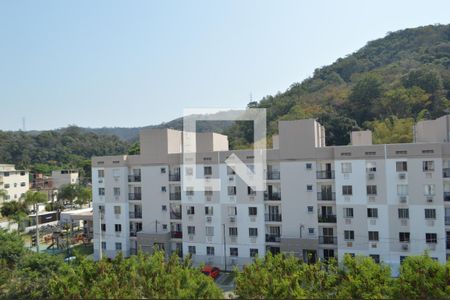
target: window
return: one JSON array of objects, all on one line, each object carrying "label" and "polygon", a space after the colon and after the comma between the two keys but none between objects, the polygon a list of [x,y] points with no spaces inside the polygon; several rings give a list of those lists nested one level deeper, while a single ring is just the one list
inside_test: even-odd
[{"label": "window", "polygon": [[229,236],[236,236],[238,235],[238,231],[237,227],[229,227]]},{"label": "window", "polygon": [[206,252],[208,256],[214,256],[215,254],[215,248],[211,246],[207,246],[206,248]]},{"label": "window", "polygon": [[105,250],[106,248],[106,242],[102,242],[101,245],[102,249]]},{"label": "window", "polygon": [[104,196],[105,194],[105,188],[99,188],[98,191],[99,196]]},{"label": "window", "polygon": [[313,213],[314,207],[312,206],[308,206],[307,209],[308,213]]},{"label": "window", "polygon": [[307,191],[312,191],[313,190],[313,186],[311,185],[307,185]]},{"label": "window", "polygon": [[255,187],[251,187],[249,186],[247,187],[248,193],[248,195],[256,195],[256,191]]},{"label": "window", "polygon": [[408,185],[404,184],[398,184],[397,187],[397,194],[400,196],[404,196],[408,195]]},{"label": "window", "polygon": [[402,242],[410,242],[410,233],[408,232],[399,232],[399,241]]},{"label": "window", "polygon": [[351,153],[349,152],[344,152],[339,155],[343,156],[351,156]]},{"label": "window", "polygon": [[370,155],[371,156],[376,155],[376,152],[372,151],[369,151],[365,152],[365,155]]},{"label": "window", "polygon": [[188,206],[187,209],[187,214],[190,215],[194,215],[195,213],[195,207],[193,206]]},{"label": "window", "polygon": [[20,173],[21,176],[25,176],[26,174],[26,172],[22,171]]},{"label": "window", "polygon": [[352,186],[350,185],[343,185],[342,187],[342,191],[343,195],[352,195]]},{"label": "window", "polygon": [[228,189],[228,195],[236,195],[236,186],[229,186]]},{"label": "window", "polygon": [[312,163],[306,163],[306,168],[307,170],[311,170],[312,168]]},{"label": "window", "polygon": [[238,256],[238,248],[230,248],[230,256]]},{"label": "window", "polygon": [[166,186],[162,186],[161,188],[161,192],[166,192],[167,188],[166,190]]},{"label": "window", "polygon": [[204,169],[204,175],[207,176],[212,175],[212,167],[210,166],[205,166]]},{"label": "window", "polygon": [[352,230],[345,230],[344,233],[344,239],[347,240],[354,240],[354,231]]},{"label": "window", "polygon": [[249,212],[249,216],[256,216],[257,214],[257,207],[250,207],[248,208]]},{"label": "window", "polygon": [[366,165],[366,172],[376,172],[376,162],[367,162]]},{"label": "window", "polygon": [[118,187],[114,187],[113,192],[115,197],[116,196],[120,196],[120,188]]},{"label": "window", "polygon": [[121,224],[115,224],[115,232],[121,232],[122,230]]},{"label": "window", "polygon": [[205,215],[210,216],[214,215],[213,214],[213,207],[211,206],[205,206]]},{"label": "window", "polygon": [[10,188],[10,184],[4,184],[4,187],[5,189]]},{"label": "window", "polygon": [[206,236],[214,236],[214,227],[212,226],[206,226],[205,228]]},{"label": "window", "polygon": [[162,211],[167,211],[167,206],[166,205],[162,205]]},{"label": "window", "polygon": [[9,177],[10,175],[10,173],[8,172],[4,172],[4,177]]},{"label": "window", "polygon": [[187,226],[188,231],[188,235],[195,235],[195,226]]},{"label": "window", "polygon": [[407,151],[405,150],[401,150],[394,152],[398,155],[407,155]]},{"label": "window", "polygon": [[434,150],[430,149],[426,150],[422,150],[422,153],[425,154],[430,154],[434,153]]},{"label": "window", "polygon": [[372,254],[368,255],[374,260],[374,262],[378,264],[379,262],[380,264],[380,255],[376,254]]},{"label": "window", "polygon": [[314,235],[315,233],[315,229],[311,227],[307,229],[309,230],[308,231],[309,235]]},{"label": "window", "polygon": [[25,187],[26,185],[26,183],[25,182],[21,182],[20,185],[21,187]]},{"label": "window", "polygon": [[344,208],[344,218],[353,218],[354,214],[353,216],[353,208]]},{"label": "window", "polygon": [[114,206],[114,213],[116,214],[120,214],[121,212],[121,207],[119,206]]},{"label": "window", "polygon": [[258,254],[258,249],[254,248],[250,248],[250,257],[256,257]]},{"label": "window", "polygon": [[192,255],[195,255],[196,253],[196,246],[188,246],[188,253]]},{"label": "window", "polygon": [[341,169],[342,173],[352,173],[352,167],[351,163],[347,162],[343,162],[345,163],[341,163]]},{"label": "window", "polygon": [[249,237],[257,237],[258,235],[258,229],[256,228],[249,228]]},{"label": "window", "polygon": [[161,168],[160,171],[161,174],[165,174],[166,172],[166,168]]},{"label": "window", "polygon": [[106,231],[106,224],[101,224],[101,229],[102,231]]},{"label": "window", "polygon": [[400,161],[396,162],[396,171],[399,172],[406,172],[407,170],[407,162],[405,161]]},{"label": "window", "polygon": [[399,208],[398,211],[398,218],[401,219],[409,219],[409,209],[407,208]]},{"label": "window", "polygon": [[236,216],[237,214],[237,207],[233,206],[229,206],[231,207],[228,207],[228,216]]},{"label": "window", "polygon": [[434,161],[423,161],[423,171],[434,171]]},{"label": "window", "polygon": [[369,241],[379,241],[379,232],[377,231],[369,231],[368,233],[368,237]]},{"label": "window", "polygon": [[186,195],[189,196],[193,196],[194,194],[194,192],[193,187],[186,187]]},{"label": "window", "polygon": [[436,210],[434,209],[425,209],[425,218],[428,219],[436,219]]},{"label": "window", "polygon": [[104,170],[98,170],[97,173],[98,173],[98,177],[100,178],[104,178]]},{"label": "window", "polygon": [[366,190],[367,188],[367,195],[377,195],[377,186],[375,185],[367,185]]},{"label": "window", "polygon": [[367,217],[370,218],[378,218],[378,208],[367,208]]},{"label": "window", "polygon": [[122,243],[118,242],[116,242],[115,245],[115,249],[118,251],[122,250]]},{"label": "window", "polygon": [[424,195],[427,196],[434,196],[435,194],[435,185],[433,184],[425,184],[424,187]]},{"label": "window", "polygon": [[426,233],[426,243],[433,243],[433,244],[437,243],[437,234],[435,233]]},{"label": "window", "polygon": [[105,212],[105,208],[104,205],[99,205],[98,207],[99,213],[103,213],[102,214]]},{"label": "window", "polygon": [[163,230],[167,230],[167,224],[162,224],[162,228]]}]

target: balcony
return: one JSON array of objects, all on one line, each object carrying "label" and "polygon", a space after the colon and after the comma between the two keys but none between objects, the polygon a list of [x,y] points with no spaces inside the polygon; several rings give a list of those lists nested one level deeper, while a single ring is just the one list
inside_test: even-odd
[{"label": "balcony", "polygon": [[181,200],[181,192],[172,192],[174,193],[170,193],[169,198],[171,200]]},{"label": "balcony", "polygon": [[444,192],[443,197],[445,202],[446,201],[450,201],[450,192]]},{"label": "balcony", "polygon": [[181,220],[182,218],[182,216],[181,211],[171,211],[170,214],[170,219],[175,220]]},{"label": "balcony", "polygon": [[319,236],[319,244],[330,245],[337,245],[337,237],[335,236]]},{"label": "balcony", "polygon": [[265,214],[265,221],[274,222],[281,222],[282,220],[282,215],[280,214]]},{"label": "balcony", "polygon": [[130,233],[131,238],[132,237],[136,237],[138,232],[141,232],[143,230],[131,230]]},{"label": "balcony", "polygon": [[443,168],[443,177],[446,178],[450,178],[450,168]]},{"label": "balcony", "polygon": [[445,216],[445,225],[450,225],[450,216]]},{"label": "balcony", "polygon": [[333,170],[327,170],[323,171],[317,171],[316,174],[316,179],[334,179],[335,177],[335,171]]},{"label": "balcony", "polygon": [[264,200],[278,201],[281,200],[281,193],[279,192],[271,192],[273,193],[264,192]]},{"label": "balcony", "polygon": [[270,180],[279,180],[280,178],[280,172],[278,171],[268,171],[267,174],[267,179]]},{"label": "balcony", "polygon": [[129,200],[142,200],[142,194],[140,193],[129,193]]},{"label": "balcony", "polygon": [[180,181],[180,179],[181,177],[179,173],[175,173],[173,174],[169,174],[169,181],[173,181],[176,182]]},{"label": "balcony", "polygon": [[336,200],[335,193],[336,192],[317,192],[317,200],[322,201],[334,201]]},{"label": "balcony", "polygon": [[128,182],[141,182],[141,175],[128,175]]},{"label": "balcony", "polygon": [[265,241],[268,242],[272,242],[279,243],[280,241],[280,235],[274,234],[266,234],[266,236]]},{"label": "balcony", "polygon": [[318,218],[318,222],[321,223],[336,223],[336,215],[320,215],[319,213]]},{"label": "balcony", "polygon": [[129,218],[136,218],[141,219],[142,217],[142,212],[130,211],[129,214]]},{"label": "balcony", "polygon": [[171,238],[176,238],[181,239],[183,236],[182,231],[171,231]]}]

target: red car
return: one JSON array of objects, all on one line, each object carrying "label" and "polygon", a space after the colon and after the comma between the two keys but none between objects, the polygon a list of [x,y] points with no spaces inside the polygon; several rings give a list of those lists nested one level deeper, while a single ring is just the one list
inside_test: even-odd
[{"label": "red car", "polygon": [[202,273],[206,275],[211,277],[211,278],[215,279],[219,276],[220,272],[220,269],[216,267],[208,266],[210,265],[206,265],[201,269]]}]

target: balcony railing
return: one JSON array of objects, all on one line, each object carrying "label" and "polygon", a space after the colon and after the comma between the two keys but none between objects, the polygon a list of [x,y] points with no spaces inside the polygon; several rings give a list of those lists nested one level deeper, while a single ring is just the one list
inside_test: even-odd
[{"label": "balcony railing", "polygon": [[181,176],[179,175],[181,174],[176,173],[174,174],[169,174],[169,181],[180,181]]},{"label": "balcony railing", "polygon": [[318,218],[318,222],[321,223],[336,223],[336,215],[321,215],[319,214]]},{"label": "balcony railing", "polygon": [[280,178],[280,172],[278,171],[268,171],[267,174],[267,179],[270,180],[279,180]]},{"label": "balcony railing", "polygon": [[170,219],[175,220],[180,220],[182,219],[182,215],[181,212],[171,211],[170,214]]},{"label": "balcony railing", "polygon": [[446,178],[450,178],[450,168],[443,168],[443,177]]},{"label": "balcony railing", "polygon": [[129,200],[142,200],[142,194],[140,193],[129,193]]},{"label": "balcony railing", "polygon": [[335,177],[335,171],[333,170],[328,170],[330,171],[325,170],[323,171],[317,171],[316,174],[316,178],[319,179],[334,179]]},{"label": "balcony railing", "polygon": [[317,200],[324,201],[332,201],[336,200],[335,193],[336,192],[318,192],[317,195]]},{"label": "balcony railing", "polygon": [[264,200],[270,200],[277,201],[281,200],[281,193],[279,192],[271,192],[273,193],[264,192]]},{"label": "balcony railing", "polygon": [[143,231],[141,230],[131,230],[130,233],[131,238],[132,237],[136,237],[138,232]]},{"label": "balcony railing", "polygon": [[182,231],[171,231],[171,238],[177,238],[181,239],[183,236],[183,235]]},{"label": "balcony railing", "polygon": [[337,237],[335,236],[319,236],[319,244],[332,245],[336,245],[337,243]]},{"label": "balcony railing", "polygon": [[128,175],[128,182],[141,182],[141,175]]},{"label": "balcony railing", "polygon": [[171,200],[181,200],[181,192],[172,192],[174,193],[170,193],[169,198]]},{"label": "balcony railing", "polygon": [[450,225],[450,216],[445,216],[445,225]]},{"label": "balcony railing", "polygon": [[281,222],[282,220],[282,215],[280,214],[275,214],[271,213],[273,214],[265,214],[265,221],[276,222]]},{"label": "balcony railing", "polygon": [[130,211],[129,213],[129,217],[132,218],[142,218],[142,212]]},{"label": "balcony railing", "polygon": [[278,242],[276,243],[280,242],[280,235],[272,234],[266,234],[266,239],[265,237],[266,242]]}]

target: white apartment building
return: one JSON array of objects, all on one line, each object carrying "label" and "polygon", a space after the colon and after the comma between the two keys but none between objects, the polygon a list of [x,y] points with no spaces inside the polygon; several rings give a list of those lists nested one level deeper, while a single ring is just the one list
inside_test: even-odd
[{"label": "white apartment building", "polygon": [[17,200],[24,194],[28,191],[29,187],[29,175],[28,171],[22,170],[16,170],[14,165],[8,164],[0,164],[0,190],[4,190],[7,194],[5,198],[3,199],[0,198],[0,204],[4,201],[13,200]]},{"label": "white apartment building", "polygon": [[372,145],[371,131],[353,132],[351,146],[325,146],[324,128],[313,119],[279,122],[279,135],[274,138],[274,148],[267,151],[265,192],[253,190],[224,163],[232,152],[251,168],[254,156],[251,150],[229,151],[227,137],[219,134],[197,134],[196,176],[207,179],[220,178],[221,191],[182,189],[181,183],[186,172],[193,171],[183,167],[182,132],[168,129],[143,130],[140,136],[141,154],[92,158],[94,218],[94,254],[97,259],[101,253],[113,258],[119,250],[127,256],[134,254],[139,248],[149,252],[155,247],[184,255],[191,254],[195,263],[203,262],[220,266],[241,265],[251,262],[254,256],[282,252],[289,253],[310,261],[335,257],[339,260],[345,253],[370,256],[391,265],[395,271],[405,256],[419,254],[426,250],[439,261],[445,262],[450,249],[450,117],[446,116],[434,121],[419,122],[414,129],[416,142],[408,144]]}]

